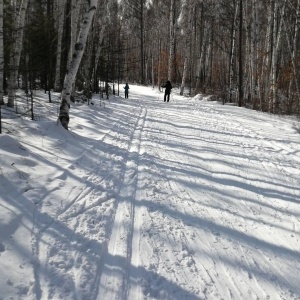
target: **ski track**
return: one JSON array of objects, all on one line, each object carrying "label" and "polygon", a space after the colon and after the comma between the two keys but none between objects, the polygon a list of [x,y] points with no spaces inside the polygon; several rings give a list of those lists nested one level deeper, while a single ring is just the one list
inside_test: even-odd
[{"label": "ski track", "polygon": [[[190,299],[199,297],[206,299],[222,299],[222,295],[226,299],[259,299],[263,294],[263,297],[273,299],[286,299],[284,298],[298,299],[297,295],[293,296],[293,290],[297,289],[297,278],[292,279],[292,282],[280,276],[281,266],[277,267],[273,262],[278,260],[277,256],[281,256],[280,245],[285,248],[285,240],[280,237],[275,232],[276,240],[279,246],[273,247],[275,253],[271,254],[256,246],[255,244],[261,241],[255,237],[248,237],[251,232],[255,217],[251,220],[250,215],[256,212],[254,204],[259,203],[263,205],[264,197],[257,195],[259,200],[252,201],[252,195],[249,195],[249,201],[241,199],[243,207],[246,208],[245,215],[239,215],[240,209],[225,203],[225,207],[215,208],[220,212],[220,216],[217,220],[213,217],[216,213],[212,215],[204,208],[201,202],[207,207],[211,207],[215,193],[212,193],[208,187],[207,196],[205,193],[203,198],[199,204],[199,196],[202,194],[196,194],[186,191],[185,187],[180,188],[178,182],[182,182],[183,176],[189,185],[202,183],[193,176],[182,175],[179,177],[174,176],[177,165],[179,172],[184,169],[178,162],[183,161],[186,163],[190,159],[183,159],[182,154],[185,151],[177,151],[173,149],[164,156],[157,152],[154,154],[163,160],[168,161],[166,169],[170,168],[172,172],[169,170],[163,173],[163,176],[158,182],[166,181],[166,187],[159,186],[158,191],[166,190],[166,196],[163,201],[165,202],[162,209],[172,210],[172,215],[178,220],[182,220],[181,214],[191,216],[191,220],[195,219],[199,219],[201,225],[201,217],[209,225],[208,230],[212,232],[209,240],[207,232],[201,234],[198,229],[194,231],[191,238],[183,233],[191,231],[185,230],[185,226],[180,226],[181,222],[175,224],[167,216],[163,215],[162,223],[168,228],[169,223],[170,227],[167,240],[176,245],[169,250],[165,244],[161,245],[161,248],[165,248],[167,252],[184,254],[183,257],[189,257],[188,262],[195,274],[207,274],[207,278],[194,275],[200,284],[200,286],[205,286],[200,290],[194,290],[188,286],[186,281],[187,289],[191,291],[190,295],[185,296]],[[271,156],[266,156],[266,163],[262,163],[264,174],[270,178],[270,185],[273,190],[278,183],[278,178],[273,179],[274,170],[270,170],[270,168],[277,168],[275,174],[281,174],[279,178],[287,178],[283,170],[270,161]],[[153,283],[148,285],[148,295],[154,299],[166,299],[174,297],[164,294],[160,286],[156,287]],[[186,277],[178,269],[170,266],[162,267],[158,261],[152,269],[158,269],[159,273],[174,274],[176,282],[176,273],[181,279]],[[213,259],[208,256],[206,260],[200,255],[196,255],[200,248],[193,241],[199,241],[204,234],[208,247],[201,252],[214,253]],[[296,259],[298,249],[291,249],[290,257],[280,257],[283,263],[289,264]],[[225,235],[232,234],[237,231],[244,241],[235,241],[229,237],[225,237],[219,231],[224,228]],[[243,164],[248,164],[248,158],[251,157],[251,152],[243,145],[233,145],[241,147],[244,151]],[[163,128],[159,128],[154,131],[164,138],[156,142],[161,145],[165,144],[171,144],[171,141],[166,142],[167,136],[162,135]],[[205,174],[211,177],[224,180],[224,175],[218,174],[213,170],[205,170]],[[252,134],[255,139],[255,134],[248,128],[243,128],[242,124],[239,124],[243,131],[239,133],[242,138]],[[281,290],[280,295],[269,295],[268,292],[270,285],[278,285],[277,289]],[[264,258],[265,264],[260,267],[255,260],[257,249]],[[175,261],[180,262],[182,257],[177,255],[170,260],[166,254],[163,265],[170,261],[173,266]],[[248,186],[253,184],[253,176],[247,178],[248,174],[244,175],[240,172],[236,178],[245,177]],[[169,120],[168,111],[161,113],[155,111],[156,115]],[[228,138],[237,131],[234,126],[232,130],[226,138],[226,143],[233,144]],[[181,146],[188,152],[191,144],[191,140],[197,140],[195,136],[189,140],[189,144]],[[290,199],[298,199],[298,190],[294,189]],[[277,221],[273,220],[273,224],[268,225],[270,233],[270,236],[274,235],[272,228]],[[182,212],[182,203],[189,200],[193,205],[185,206]],[[224,256],[219,255],[220,244],[225,251]],[[237,264],[242,274],[237,274],[235,268],[231,268]],[[214,122],[214,128],[220,125],[226,127],[227,124]],[[293,180],[289,181],[284,179],[284,184],[287,188]],[[193,124],[193,120],[185,121],[183,116],[182,124],[186,123]],[[267,147],[261,144],[260,151],[265,152]],[[175,226],[181,234],[179,235],[173,234]],[[223,287],[220,277],[225,275],[224,282],[226,282]],[[233,177],[236,171],[231,170],[226,177],[231,173]],[[158,213],[155,213],[155,221],[157,224]],[[280,153],[277,161],[282,161],[282,157]],[[203,122],[210,122],[208,116]],[[253,289],[253,285],[252,280],[258,288]],[[220,149],[217,154],[224,155]],[[248,191],[253,194],[253,187]],[[275,211],[277,207],[275,206],[270,208]],[[192,208],[200,205],[200,209]],[[183,299],[184,295],[181,295],[178,299]],[[284,217],[289,217],[288,211]],[[153,222],[152,227],[158,226]],[[247,218],[252,221],[248,224]],[[181,244],[181,249],[176,247]],[[191,210],[185,210],[188,206]],[[157,227],[156,232],[161,231]],[[261,243],[263,247],[268,245]],[[223,133],[224,129],[218,131]],[[283,196],[288,194],[287,190]],[[162,154],[165,149],[161,149]],[[187,165],[192,167],[192,163]],[[172,179],[167,179],[170,175]],[[198,262],[206,261],[202,264]],[[268,277],[270,281],[264,279]],[[266,237],[261,236],[262,240]],[[175,217],[178,213],[178,219]],[[192,175],[193,171],[189,170]],[[228,126],[231,125],[230,120]],[[237,256],[234,252],[238,252]]]},{"label": "ski track", "polygon": [[128,282],[128,278],[130,277],[129,270],[132,254],[133,231],[135,218],[135,205],[136,188],[138,177],[138,164],[140,152],[141,136],[147,112],[146,108],[142,108],[131,137],[128,152],[129,153],[126,164],[126,169],[124,175],[124,180],[117,199],[118,203],[111,235],[109,240],[108,251],[104,259],[104,266],[100,283],[100,290],[97,299],[126,299],[130,282]]},{"label": "ski track", "polygon": [[[35,213],[35,222],[32,232],[32,251],[36,261],[34,265],[36,276],[36,299],[92,299],[95,295],[98,286],[100,262],[107,248],[106,242],[109,237],[111,222],[116,209],[116,203],[115,196],[118,192],[118,187],[116,175],[112,170],[120,173],[120,177],[124,177],[123,162],[123,155],[127,153],[126,145],[127,131],[131,129],[131,119],[137,114],[133,111],[132,115],[128,115],[126,119],[116,121],[111,130],[102,137],[102,143],[109,145],[106,151],[110,151],[115,144],[116,153],[107,153],[107,160],[100,160],[94,157],[98,151],[94,147],[82,155],[77,164],[91,167],[82,177],[83,184],[72,188],[66,198],[67,205],[63,206],[62,204],[53,210],[53,216],[43,215],[43,206],[51,205],[48,199],[41,200]],[[42,241],[45,234],[53,241],[53,245],[44,245]],[[63,173],[60,177],[62,183],[68,176]],[[86,231],[89,232],[89,240],[83,237]],[[84,248],[89,248],[91,253],[83,253]],[[48,286],[48,290],[41,291],[41,286]],[[121,144],[126,149],[119,149]],[[71,258],[68,252],[74,253]],[[58,275],[57,269],[63,272]],[[102,226],[104,230],[97,230]],[[76,169],[76,165],[70,167]],[[51,195],[45,195],[46,198]]]},{"label": "ski track", "polygon": [[[256,132],[251,120],[245,118],[244,123],[235,120],[233,114],[224,113],[222,107],[212,106],[208,103],[179,104],[174,100],[167,104],[150,98],[146,100],[136,101],[134,105],[122,103],[131,107],[131,111],[124,120],[121,115],[101,138],[101,149],[97,143],[85,152],[69,169],[78,170],[78,178],[69,178],[68,170],[62,172],[52,182],[54,194],[58,185],[63,185],[66,180],[75,181],[63,203],[56,203],[51,194],[44,194],[36,205],[32,233],[32,252],[35,259],[32,263],[35,280],[34,290],[35,299],[71,299],[108,300],[201,299],[275,299],[300,300],[299,278],[292,278],[287,270],[294,267],[294,273],[300,274],[299,257],[299,248],[288,248],[290,239],[296,239],[299,245],[299,207],[300,190],[298,186],[300,161],[299,142],[284,138],[277,140],[272,138],[272,130]],[[252,161],[259,158],[260,164],[252,168]],[[194,105],[194,111],[190,110],[189,105]],[[46,237],[52,243],[45,244]],[[80,166],[88,166],[85,171]]]}]

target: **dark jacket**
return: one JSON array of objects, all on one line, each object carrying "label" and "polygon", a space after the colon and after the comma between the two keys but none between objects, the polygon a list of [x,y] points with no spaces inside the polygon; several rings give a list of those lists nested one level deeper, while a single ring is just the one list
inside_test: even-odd
[{"label": "dark jacket", "polygon": [[172,86],[170,81],[169,80],[165,83],[166,84],[161,86],[164,88],[165,88],[165,93],[168,94],[171,92]]},{"label": "dark jacket", "polygon": [[126,84],[124,88],[126,92],[128,92],[129,86],[126,82]]}]

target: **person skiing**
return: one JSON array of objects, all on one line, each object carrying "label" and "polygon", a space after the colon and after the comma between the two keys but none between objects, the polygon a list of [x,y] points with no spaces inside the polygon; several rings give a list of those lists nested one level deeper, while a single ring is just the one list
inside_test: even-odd
[{"label": "person skiing", "polygon": [[165,88],[164,101],[165,103],[167,99],[167,102],[169,102],[171,90],[172,88],[171,82],[169,80],[167,81],[166,81],[165,85],[160,86],[164,88]]},{"label": "person skiing", "polygon": [[128,98],[128,94],[129,86],[127,82],[124,88],[125,90],[125,98]]}]

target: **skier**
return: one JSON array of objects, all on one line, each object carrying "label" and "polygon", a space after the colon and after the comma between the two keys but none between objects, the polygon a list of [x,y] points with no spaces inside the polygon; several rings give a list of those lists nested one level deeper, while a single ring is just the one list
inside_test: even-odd
[{"label": "skier", "polygon": [[164,88],[165,88],[164,101],[165,103],[167,99],[167,102],[169,102],[171,90],[172,88],[171,82],[169,80],[167,81],[166,81],[165,85],[160,86]]},{"label": "skier", "polygon": [[125,98],[128,98],[128,94],[129,86],[127,82],[124,88],[125,90]]}]

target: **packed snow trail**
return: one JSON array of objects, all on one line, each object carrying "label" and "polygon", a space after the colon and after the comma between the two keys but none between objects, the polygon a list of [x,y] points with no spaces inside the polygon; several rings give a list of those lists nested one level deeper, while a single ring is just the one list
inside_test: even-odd
[{"label": "packed snow trail", "polygon": [[[69,133],[52,122],[38,125],[28,122],[28,132],[20,132],[21,154],[26,150],[26,156],[14,161],[19,174],[14,187],[12,172],[7,181],[1,182],[1,194],[16,189],[16,194],[10,192],[11,206],[23,207],[23,217],[16,213],[16,218],[22,218],[23,230],[16,229],[9,242],[10,251],[4,251],[0,240],[0,258],[1,268],[8,261],[23,261],[13,280],[4,272],[7,284],[0,284],[0,299],[48,299],[79,300],[164,300],[200,299],[211,300],[251,299],[300,300],[300,137],[295,120],[208,101],[199,96],[192,99],[173,94],[169,103],[163,103],[163,94],[150,88],[130,85],[129,99],[115,98],[100,107],[100,101],[95,94],[93,106],[73,107]],[[0,148],[1,171],[5,176],[14,154],[2,161]],[[21,239],[14,242],[25,231],[29,232],[29,243]]]},{"label": "packed snow trail", "polygon": [[[299,236],[295,228],[299,226],[299,216],[292,217],[294,209],[299,212],[299,189],[296,183],[300,179],[295,163],[299,165],[299,145],[296,134],[292,140],[285,140],[287,136],[272,138],[278,129],[269,129],[265,123],[262,130],[257,122],[260,113],[253,112],[256,117],[251,116],[251,111],[239,121],[229,108],[205,102],[179,102],[163,103],[149,95],[135,104],[143,107],[138,125],[133,137],[134,151],[129,147],[129,153],[134,152],[134,159],[126,162],[126,179],[122,188],[108,252],[97,299],[269,299],[299,299],[299,264],[294,265],[299,256],[298,240]],[[286,164],[282,152],[298,153],[293,163],[288,163],[286,171],[282,166]],[[141,95],[133,94],[130,101],[134,103]],[[294,239],[296,244],[290,245],[289,241]],[[135,93],[144,92],[136,88]],[[231,108],[238,114],[238,108]],[[275,152],[270,156],[269,151]]]}]

